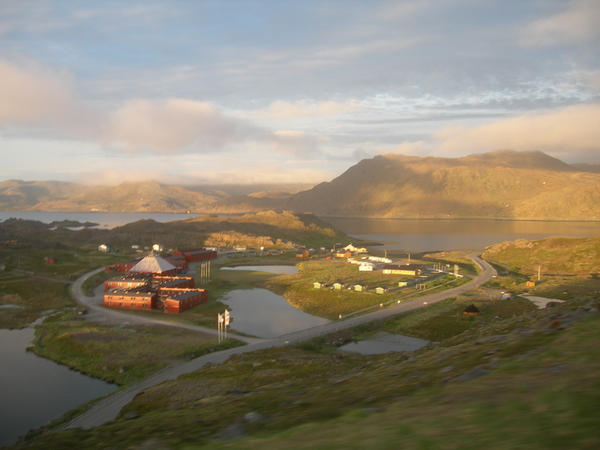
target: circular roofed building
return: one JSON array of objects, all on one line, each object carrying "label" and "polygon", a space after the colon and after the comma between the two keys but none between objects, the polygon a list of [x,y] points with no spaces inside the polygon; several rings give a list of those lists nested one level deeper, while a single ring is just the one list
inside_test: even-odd
[{"label": "circular roofed building", "polygon": [[144,258],[129,270],[129,272],[146,273],[156,274],[165,276],[174,275],[176,272],[176,268],[175,266],[159,256],[157,256],[153,253],[151,253]]}]

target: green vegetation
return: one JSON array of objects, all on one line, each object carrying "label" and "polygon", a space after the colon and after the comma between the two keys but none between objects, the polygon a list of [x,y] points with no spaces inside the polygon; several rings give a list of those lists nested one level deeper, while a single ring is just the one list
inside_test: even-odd
[{"label": "green vegetation", "polygon": [[75,302],[71,298],[68,292],[69,284],[63,281],[25,275],[21,276],[8,277],[0,279],[0,316],[0,328],[19,328],[34,321],[46,311],[75,306]]},{"label": "green vegetation", "polygon": [[91,376],[121,385],[126,385],[138,382],[164,367],[209,353],[243,345],[240,341],[230,339],[219,344],[214,336],[167,326],[121,327],[108,326],[88,322],[77,316],[72,312],[70,317],[55,318],[36,328],[36,339],[31,350],[40,356],[48,358]]},{"label": "green vegetation", "polygon": [[[510,300],[489,300],[482,296],[454,298],[428,306],[416,312],[386,321],[382,329],[386,331],[419,338],[431,341],[442,341],[460,334],[468,330],[495,323],[499,320],[507,319],[514,316],[523,314],[538,309],[528,300],[518,298]],[[472,303],[480,310],[480,315],[472,316],[463,314],[465,308]]]},{"label": "green vegetation", "polygon": [[[145,390],[123,409],[118,420],[90,430],[73,430],[57,433],[34,432],[18,447],[24,449],[66,448],[117,449],[167,448],[178,449],[296,449],[407,448],[424,449],[535,448],[580,449],[600,447],[598,435],[600,387],[596,374],[600,368],[600,306],[598,278],[582,272],[581,265],[571,269],[579,273],[560,273],[529,289],[535,293],[577,289],[578,295],[562,294],[568,302],[547,310],[539,310],[522,298],[500,301],[479,288],[464,296],[444,301],[411,314],[363,325],[295,345],[232,356],[222,365],[207,364],[200,370]],[[65,297],[49,294],[61,310],[38,328],[34,351],[86,373],[122,384],[135,383],[168,364],[176,364],[209,352],[241,344],[229,339],[219,346],[213,338],[169,327],[113,327],[89,323],[74,313],[65,282],[47,281],[49,286],[60,286]],[[218,271],[219,265],[299,263],[293,254],[228,260],[214,264],[210,282],[206,285],[212,300],[175,317],[151,311],[137,314],[215,326],[215,315],[225,307],[218,300],[228,290],[264,286],[284,296],[292,303],[313,314],[332,318],[419,291],[414,287],[386,294],[313,288],[313,281],[392,286],[402,277],[360,271],[348,262],[316,258],[301,261],[297,275],[276,275],[263,272]],[[337,351],[347,341],[365,339],[381,330],[436,341],[416,352],[367,356]],[[503,273],[488,285],[521,293],[531,275],[514,256],[494,260]],[[24,307],[36,307],[29,275],[20,279],[11,267],[8,278],[0,280],[0,289],[8,289],[13,281],[22,291],[1,291],[3,295],[25,296]],[[435,277],[424,283],[433,291],[468,281],[468,278]],[[475,271],[460,254],[436,254],[428,257],[459,264],[462,272]],[[466,316],[461,313],[471,302],[480,309],[480,316]],[[68,419],[66,415],[47,428],[51,430]],[[103,272],[90,286],[108,275]]]},{"label": "green vegetation", "polygon": [[[599,419],[600,385],[596,375],[600,367],[600,301],[573,301],[549,310],[526,311],[514,317],[477,324],[470,330],[410,354],[394,353],[370,356],[347,353],[316,352],[294,347],[274,348],[231,357],[223,364],[206,366],[200,370],[146,390],[126,406],[117,420],[97,428],[44,434],[18,447],[30,450],[84,445],[90,449],[114,448],[118,449],[154,447],[180,449],[346,449],[431,448],[435,449],[522,448],[591,449],[600,446],[597,429]],[[448,317],[441,307],[435,315],[431,309],[421,315]],[[505,307],[523,311],[522,304],[506,302]]]},{"label": "green vegetation", "polygon": [[542,275],[555,275],[596,274],[600,273],[600,237],[588,238],[552,237],[536,241],[528,241],[523,239],[512,242],[506,242],[489,247],[485,251],[484,258],[499,264],[510,267],[522,274],[530,276],[538,273],[538,269]]},{"label": "green vegetation", "polygon": [[[285,297],[290,304],[310,314],[330,319],[337,319],[340,315],[344,316],[374,306],[387,303],[400,298],[410,298],[415,295],[421,295],[426,288],[428,293],[436,292],[433,288],[447,289],[469,281],[465,278],[456,279],[452,276],[435,274],[425,279],[396,275],[384,274],[380,271],[368,272],[359,271],[358,266],[350,264],[345,261],[329,260],[312,260],[298,264],[299,273],[295,275],[286,275],[270,279],[266,286],[271,290]],[[336,282],[344,283],[344,287],[340,290],[327,288],[318,289],[313,287],[314,282],[323,282],[330,285]],[[367,287],[368,291],[358,292],[347,287],[358,284]],[[409,281],[411,286],[404,288],[398,288],[398,281]],[[388,289],[387,293],[379,294],[374,292],[376,287],[383,287]],[[423,285],[422,289],[417,288],[417,284]]]},{"label": "green vegetation", "polygon": [[[500,276],[490,282],[485,286],[506,290],[517,293],[528,293],[539,296],[558,299],[587,298],[600,294],[600,287],[598,283],[600,275],[600,238],[578,238],[553,237],[535,241],[519,240],[512,242],[506,242],[487,248],[483,256],[496,267]],[[527,286],[528,282],[535,284]]]}]

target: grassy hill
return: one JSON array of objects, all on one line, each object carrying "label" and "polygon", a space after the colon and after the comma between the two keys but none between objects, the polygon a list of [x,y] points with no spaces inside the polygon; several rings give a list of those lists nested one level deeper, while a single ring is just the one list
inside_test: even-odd
[{"label": "grassy hill", "polygon": [[[126,406],[117,420],[92,430],[73,430],[30,437],[17,448],[36,449],[75,447],[129,449],[161,448],[166,449],[391,449],[514,449],[593,449],[600,445],[598,433],[600,393],[597,373],[600,368],[600,319],[597,300],[572,301],[551,310],[527,310],[505,320],[455,317],[451,320],[464,320],[463,332],[411,354],[397,353],[370,356],[333,352],[335,336],[292,347],[270,349],[232,357],[222,365],[209,365],[198,371],[145,390]],[[443,306],[429,316],[447,317],[448,308]],[[410,333],[410,326],[402,331]]]},{"label": "grassy hill", "polygon": [[222,247],[245,246],[252,248],[286,248],[332,246],[338,242],[350,243],[349,238],[312,214],[299,214],[288,212],[267,211],[236,217],[219,217],[212,215],[200,216],[181,221],[162,223],[151,220],[142,220],[109,230],[90,228],[74,231],[64,227],[54,229],[53,225],[28,220],[10,219],[0,223],[0,242],[11,242],[10,246],[32,247],[41,242],[45,247],[50,241],[59,244],[90,246],[94,248],[100,244],[108,244],[116,248],[129,248],[133,245],[148,246],[158,243],[167,248],[194,248],[208,246]]},{"label": "grassy hill", "polygon": [[590,238],[551,237],[535,241],[530,241],[522,239],[515,241],[510,241],[491,246],[486,249],[483,256],[487,260],[515,268],[526,274],[535,275],[539,271],[544,274],[565,275],[579,275],[600,274],[600,237]]}]

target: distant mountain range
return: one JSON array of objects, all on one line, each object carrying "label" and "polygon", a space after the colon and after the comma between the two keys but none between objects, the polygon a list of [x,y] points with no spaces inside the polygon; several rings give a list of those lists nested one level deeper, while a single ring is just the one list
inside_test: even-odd
[{"label": "distant mountain range", "polygon": [[418,157],[389,154],[363,160],[333,180],[313,187],[304,185],[270,186],[207,186],[193,187],[169,186],[156,183],[125,183],[115,187],[86,187],[70,183],[7,181],[0,183],[0,208],[6,210],[69,211],[121,211],[184,212],[229,214],[276,210],[312,213],[321,216],[374,217],[389,218],[483,218],[548,219],[600,219],[600,164],[569,165],[540,151],[525,152],[499,150],[457,158]]}]

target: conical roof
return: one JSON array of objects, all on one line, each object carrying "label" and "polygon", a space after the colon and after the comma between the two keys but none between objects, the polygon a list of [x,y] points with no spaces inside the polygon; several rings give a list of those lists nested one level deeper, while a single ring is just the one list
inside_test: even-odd
[{"label": "conical roof", "polygon": [[174,270],[175,266],[158,256],[154,255],[154,253],[150,253],[149,255],[144,258],[129,270],[132,272],[155,273],[162,273]]},{"label": "conical roof", "polygon": [[472,304],[468,306],[464,309],[464,312],[469,313],[478,313],[480,312],[478,308],[474,305]]}]

